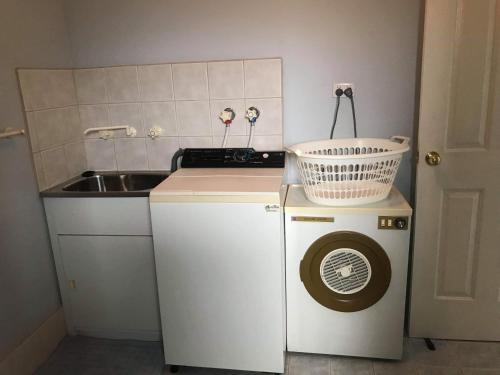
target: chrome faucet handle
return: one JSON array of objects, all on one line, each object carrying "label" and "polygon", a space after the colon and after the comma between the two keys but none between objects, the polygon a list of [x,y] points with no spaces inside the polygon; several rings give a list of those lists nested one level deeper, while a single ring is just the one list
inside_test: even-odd
[{"label": "chrome faucet handle", "polygon": [[245,117],[246,117],[251,124],[255,124],[255,123],[260,115],[260,111],[255,107],[252,106],[247,109]]},{"label": "chrome faucet handle", "polygon": [[224,124],[227,125],[231,124],[234,119],[237,116],[232,108],[226,108],[220,113],[219,117]]}]

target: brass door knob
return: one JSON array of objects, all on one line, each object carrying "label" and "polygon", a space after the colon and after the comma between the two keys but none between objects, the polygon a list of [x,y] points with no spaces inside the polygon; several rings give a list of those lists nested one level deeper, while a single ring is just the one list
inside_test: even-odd
[{"label": "brass door knob", "polygon": [[427,153],[425,157],[426,163],[431,166],[435,166],[440,164],[441,160],[441,158],[438,152],[434,151],[431,151]]}]

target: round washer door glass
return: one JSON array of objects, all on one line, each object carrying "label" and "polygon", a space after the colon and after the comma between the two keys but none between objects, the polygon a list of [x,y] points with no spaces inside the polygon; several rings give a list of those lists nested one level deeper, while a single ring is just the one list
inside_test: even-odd
[{"label": "round washer door glass", "polygon": [[363,310],[375,304],[385,293],[389,286],[391,278],[391,270],[390,261],[386,253],[376,241],[360,233],[348,231],[341,231],[328,234],[318,239],[310,246],[301,262],[300,269],[301,280],[310,295],[320,304],[330,309],[345,312],[351,312]]}]

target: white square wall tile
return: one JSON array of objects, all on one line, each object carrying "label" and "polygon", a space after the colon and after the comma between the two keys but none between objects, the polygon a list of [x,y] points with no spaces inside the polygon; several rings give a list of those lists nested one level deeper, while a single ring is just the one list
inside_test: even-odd
[{"label": "white square wall tile", "polygon": [[34,132],[37,136],[39,150],[42,150],[54,147],[72,141],[80,139],[83,137],[81,129],[77,106],[73,106],[69,107],[48,110],[36,111],[31,115],[31,119],[33,122]]},{"label": "white square wall tile", "polygon": [[[82,134],[88,128],[109,126],[108,106],[105,104],[98,104],[96,105],[80,105],[79,108],[81,127]],[[86,135],[85,138],[99,138],[99,132],[93,132]]]},{"label": "white square wall tile", "polygon": [[282,97],[282,63],[281,59],[263,59],[261,60],[244,60],[245,82],[245,98],[257,98]]},{"label": "white square wall tile", "polygon": [[74,83],[73,74],[73,70],[48,70],[49,80],[50,84],[46,93],[49,99],[49,106],[52,108],[77,105],[76,90]]},{"label": "white square wall tile", "polygon": [[212,62],[208,63],[209,88],[210,98],[213,99],[236,99],[245,97],[244,95],[243,61],[223,61],[219,62]]},{"label": "white square wall tile", "polygon": [[42,110],[33,112],[34,125],[37,136],[39,149],[43,150],[64,144],[67,138],[66,134],[65,119],[65,109],[50,109],[48,110]]},{"label": "white square wall tile", "polygon": [[171,166],[171,162],[173,155],[179,148],[179,141],[177,137],[163,137],[161,138],[156,138],[154,139],[146,138],[147,154],[148,152],[149,170],[170,170]]},{"label": "white square wall tile", "polygon": [[26,118],[28,129],[28,134],[32,152],[37,152],[39,151],[38,138],[36,131],[35,116],[34,112],[26,112]]},{"label": "white square wall tile", "polygon": [[[123,125],[130,126],[134,127],[137,131],[137,137],[144,137],[145,133],[143,125],[141,108],[141,104],[137,103],[125,103],[123,104],[110,104],[108,107],[109,119],[110,125],[115,126]],[[126,137],[126,130],[117,130],[113,132],[113,137],[116,138],[122,137]]]},{"label": "white square wall tile", "polygon": [[117,169],[121,171],[140,170],[148,170],[148,165],[145,138],[123,138],[115,140],[115,151],[117,163]]},{"label": "white square wall tile", "polygon": [[19,69],[18,74],[21,91],[25,108],[26,111],[46,109],[50,108],[49,103],[49,98],[45,94],[49,85],[49,76],[47,70],[31,69]]},{"label": "white square wall tile", "polygon": [[85,148],[87,160],[87,168],[90,170],[100,171],[117,170],[114,143],[113,139],[104,140],[100,139],[86,139],[85,142]]},{"label": "white square wall tile", "polygon": [[255,135],[282,135],[282,99],[278,98],[273,98],[269,99],[246,99],[246,109],[252,106],[257,108],[260,112],[260,116],[257,120],[255,127]]},{"label": "white square wall tile", "polygon": [[68,172],[66,168],[66,162],[65,155],[63,146],[58,148],[42,151],[41,155],[45,180],[47,188],[51,187],[63,182],[69,178]]},{"label": "white square wall tile", "polygon": [[282,135],[264,135],[258,136],[254,136],[252,146],[255,150],[262,151],[269,151],[282,150],[283,148]]},{"label": "white square wall tile", "polygon": [[137,102],[139,98],[137,68],[136,66],[123,66],[117,67],[105,68],[106,76],[106,88],[109,102],[112,103],[133,102]]},{"label": "white square wall tile", "polygon": [[[226,145],[225,147],[236,148],[240,148],[247,147],[248,141],[248,136],[240,136],[232,135],[230,134],[227,140]],[[222,147],[223,137],[219,136],[215,136],[217,137],[213,137],[213,147],[217,148],[221,148]]]},{"label": "white square wall tile", "polygon": [[142,103],[142,111],[144,122],[144,128],[147,135],[149,128],[158,127],[162,129],[161,136],[177,136],[177,129],[175,107],[175,102],[151,102],[151,103]]},{"label": "white square wall tile", "polygon": [[225,125],[219,118],[220,113],[226,108],[232,108],[236,115],[235,118],[230,126],[230,134],[235,135],[246,135],[249,124],[245,117],[245,102],[242,98],[235,100],[212,100],[210,103],[211,116],[212,132],[214,136],[223,135],[225,131]]},{"label": "white square wall tile", "polygon": [[76,92],[73,79],[73,75],[71,70],[29,69],[24,69],[18,71],[22,95],[26,110],[38,110],[62,107],[76,104]]},{"label": "white square wall tile", "polygon": [[208,148],[212,147],[212,137],[179,137],[180,147],[183,148]]},{"label": "white square wall tile", "polygon": [[209,113],[209,105],[208,101],[178,101],[176,104],[176,110],[177,114],[179,135],[184,136],[211,136],[211,127]]},{"label": "white square wall tile", "polygon": [[70,178],[79,175],[87,169],[87,162],[86,158],[84,142],[82,141],[77,141],[79,142],[69,143],[64,146],[64,149],[66,161],[66,168],[68,172]]},{"label": "white square wall tile", "polygon": [[207,65],[206,63],[181,63],[181,64],[172,64],[174,88],[174,95],[176,100],[201,100],[208,99],[208,88]]},{"label": "white square wall tile", "polygon": [[61,108],[64,126],[65,128],[65,143],[77,140],[83,139],[83,133],[81,129],[80,119],[79,115],[78,106],[70,106],[72,107]]},{"label": "white square wall tile", "polygon": [[34,167],[38,185],[39,191],[45,190],[47,187],[45,180],[45,176],[44,173],[42,160],[41,155],[40,153],[33,153],[33,155]]},{"label": "white square wall tile", "polygon": [[106,76],[104,68],[98,68],[96,69],[75,69],[73,72],[76,86],[77,96],[79,104],[99,104],[108,102],[106,90]]},{"label": "white square wall tile", "polygon": [[166,101],[173,100],[173,95],[172,72],[170,64],[164,64],[160,65],[144,65],[138,66],[139,88],[141,101]]}]

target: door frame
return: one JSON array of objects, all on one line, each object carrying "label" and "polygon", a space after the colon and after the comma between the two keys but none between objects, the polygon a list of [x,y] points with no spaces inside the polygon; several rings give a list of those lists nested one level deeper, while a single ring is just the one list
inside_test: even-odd
[{"label": "door frame", "polygon": [[411,296],[413,269],[414,241],[415,235],[416,201],[417,179],[417,168],[419,160],[419,136],[421,91],[422,81],[422,66],[423,52],[424,32],[426,4],[427,0],[420,0],[419,14],[418,33],[417,56],[415,75],[415,88],[413,132],[412,136],[413,140],[411,151],[411,162],[410,201],[410,205],[413,209],[411,222],[413,224],[410,229],[410,240],[408,266],[406,295],[405,316],[405,326],[404,331],[407,336],[409,333]]}]

